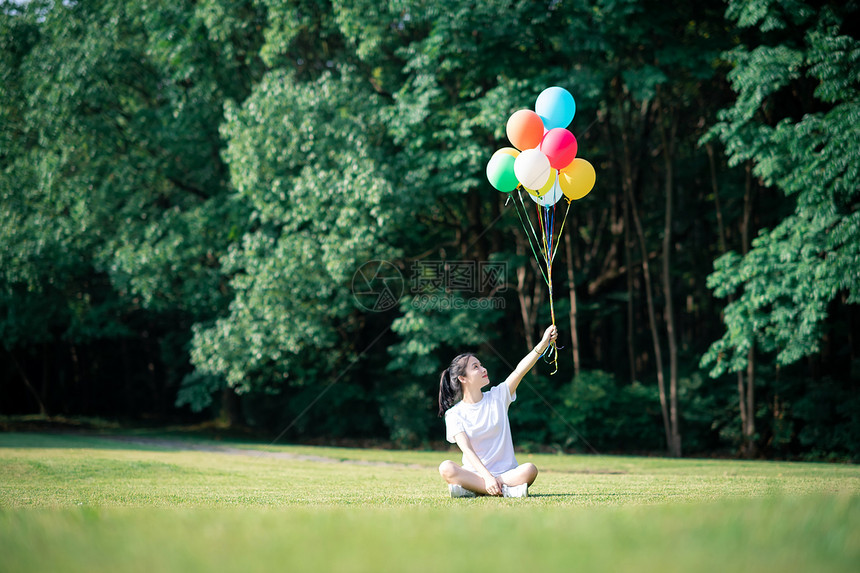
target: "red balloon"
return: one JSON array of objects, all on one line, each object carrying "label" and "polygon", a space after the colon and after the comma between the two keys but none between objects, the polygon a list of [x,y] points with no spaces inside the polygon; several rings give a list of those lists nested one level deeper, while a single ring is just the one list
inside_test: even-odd
[{"label": "red balloon", "polygon": [[550,160],[551,167],[561,170],[566,167],[573,161],[576,156],[577,150],[577,143],[575,138],[571,132],[563,128],[553,128],[546,133],[540,145],[540,149]]}]

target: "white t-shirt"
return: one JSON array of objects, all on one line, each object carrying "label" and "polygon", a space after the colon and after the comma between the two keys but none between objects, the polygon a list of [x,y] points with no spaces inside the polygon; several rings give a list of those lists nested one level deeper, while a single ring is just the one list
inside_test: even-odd
[{"label": "white t-shirt", "polygon": [[[492,474],[498,475],[518,466],[514,453],[510,425],[507,414],[509,406],[516,398],[516,394],[511,396],[507,383],[502,383],[483,393],[480,401],[474,404],[469,404],[461,401],[445,412],[446,438],[451,443],[456,443],[454,436],[463,431],[469,438],[476,454]],[[476,472],[476,468],[471,467],[464,454],[462,462],[464,468]]]}]

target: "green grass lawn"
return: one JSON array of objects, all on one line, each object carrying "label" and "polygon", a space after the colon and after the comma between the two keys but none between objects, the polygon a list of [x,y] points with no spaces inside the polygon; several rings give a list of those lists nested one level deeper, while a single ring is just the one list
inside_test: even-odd
[{"label": "green grass lawn", "polygon": [[232,444],[226,447],[200,440],[179,443],[139,442],[75,435],[0,433],[0,571],[465,571],[553,570],[642,571],[860,571],[860,467],[841,465],[595,456],[518,455],[519,461],[532,461],[542,470],[527,499],[450,499],[435,469],[446,456],[458,460],[456,453],[420,452]]}]

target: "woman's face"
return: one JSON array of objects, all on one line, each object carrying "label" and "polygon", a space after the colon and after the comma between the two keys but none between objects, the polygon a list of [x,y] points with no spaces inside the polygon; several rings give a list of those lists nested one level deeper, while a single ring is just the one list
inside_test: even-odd
[{"label": "woman's face", "polygon": [[476,357],[470,356],[467,363],[465,373],[459,376],[461,383],[481,388],[488,384],[489,380],[487,371]]}]

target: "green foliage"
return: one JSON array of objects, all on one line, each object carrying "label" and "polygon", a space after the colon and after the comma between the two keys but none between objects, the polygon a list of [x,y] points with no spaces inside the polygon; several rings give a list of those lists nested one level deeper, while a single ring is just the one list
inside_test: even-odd
[{"label": "green foliage", "polygon": [[343,344],[342,336],[355,337],[355,306],[349,286],[355,269],[368,260],[390,258],[397,251],[384,247],[394,190],[389,182],[390,168],[381,160],[378,144],[381,132],[377,114],[379,102],[370,91],[356,97],[363,88],[351,70],[345,68],[337,73],[325,73],[311,83],[298,82],[290,73],[270,72],[241,108],[229,110],[224,132],[230,143],[225,153],[238,197],[252,207],[254,226],[222,261],[236,295],[230,306],[230,314],[209,327],[196,327],[192,359],[201,372],[223,377],[227,384],[241,392],[274,384],[313,384],[312,380],[335,375],[355,353]]},{"label": "green foliage", "polygon": [[[0,326],[7,350],[28,356],[37,343],[48,353],[72,356],[75,380],[87,379],[94,393],[140,395],[138,375],[130,375],[141,353],[118,355],[125,375],[99,370],[99,365],[116,361],[108,347],[95,344],[137,341],[152,354],[142,359],[159,379],[145,402],[154,406],[163,385],[169,387],[187,368],[187,355],[183,352],[192,322],[210,319],[222,311],[229,296],[218,261],[247,218],[245,207],[227,198],[226,171],[219,157],[222,142],[218,131],[225,97],[243,98],[254,75],[254,53],[261,34],[249,29],[244,43],[253,53],[225,58],[211,41],[196,3],[130,3],[108,1],[78,3],[28,3],[18,12],[3,10],[3,40],[14,46],[2,60],[2,137],[15,145],[3,146],[0,179],[0,239],[5,247],[0,252]],[[65,360],[52,364],[58,373],[43,369],[51,409],[61,409],[78,400],[63,386]],[[79,362],[77,345],[86,345],[96,354],[104,352],[104,359]],[[149,334],[164,338],[150,345]],[[50,385],[47,376],[60,379]]]},{"label": "green foliage", "polygon": [[[860,169],[860,144],[854,135],[860,114],[860,78],[851,67],[860,55],[860,42],[840,32],[840,24],[854,9],[846,6],[843,14],[828,6],[814,19],[798,18],[806,24],[791,26],[795,47],[761,45],[751,49],[739,47],[730,54],[735,66],[729,77],[739,98],[733,107],[724,110],[712,132],[725,141],[732,162],[754,161],[754,172],[764,184],[779,187],[794,204],[794,212],[771,230],[762,232],[745,258],[732,252],[717,260],[708,284],[719,297],[737,296],[725,309],[726,334],[706,352],[701,363],[712,366],[712,376],[745,368],[749,349],[754,345],[767,352],[776,352],[778,364],[790,364],[819,351],[832,302],[841,298],[850,305],[860,302]],[[818,110],[799,117],[775,115],[774,100],[789,87],[802,97],[818,100]],[[733,12],[760,4],[749,2],[734,2]],[[816,87],[812,93],[807,88],[812,82]]]},{"label": "green foliage", "polygon": [[740,27],[757,27],[763,32],[769,32],[775,30],[782,30],[790,26],[799,24],[806,20],[815,13],[815,9],[806,3],[793,0],[746,0],[742,1],[730,1],[726,13],[727,18],[737,22]]},{"label": "green foliage", "polygon": [[803,219],[807,212],[789,217],[774,230],[761,236],[753,242],[753,250],[743,259],[732,253],[718,260],[708,283],[717,296],[725,297],[742,288],[742,295],[725,309],[727,332],[703,357],[705,363],[715,363],[712,376],[727,371],[739,371],[746,367],[746,355],[753,342],[766,352],[776,352],[779,364],[790,364],[819,350],[829,306],[836,297],[847,291],[850,302],[856,302],[860,281],[856,270],[860,261],[860,239],[857,235],[860,213],[847,217],[815,217],[811,220]]},{"label": "green foliage", "polygon": [[[488,342],[487,332],[500,317],[499,311],[476,312],[467,310],[469,302],[461,296],[452,293],[449,298],[430,299],[431,304],[424,306],[422,296],[406,296],[401,301],[402,316],[393,321],[392,329],[403,338],[403,342],[391,348],[390,352],[393,357],[390,368],[394,370],[408,369],[416,375],[425,376],[441,374],[455,356],[471,348],[475,348]],[[440,349],[450,353],[447,363],[440,354]]]},{"label": "green foliage", "polygon": [[[628,190],[641,217],[645,257],[660,251],[667,188],[676,202],[670,269],[681,363],[679,380],[685,445],[706,450],[731,444],[736,405],[730,384],[705,385],[696,369],[700,354],[714,374],[743,369],[748,347],[758,348],[760,437],[783,455],[815,451],[812,436],[844,456],[854,418],[808,408],[817,392],[846,401],[857,343],[847,336],[858,295],[858,45],[852,23],[857,3],[752,0],[657,3],[649,0],[473,2],[272,0],[97,1],[0,3],[0,337],[10,360],[0,362],[3,375],[13,379],[2,404],[26,410],[25,381],[52,410],[108,415],[123,401],[131,415],[201,412],[229,406],[251,425],[293,437],[388,437],[408,446],[441,438],[435,406],[439,372],[456,352],[474,350],[498,379],[526,349],[524,333],[549,323],[549,308],[513,209],[485,180],[486,160],[505,143],[505,120],[549,85],[566,86],[577,99],[574,133],[582,156],[598,168],[598,188],[572,208],[566,231],[572,239],[582,377],[563,356],[555,378],[540,364],[511,414],[524,443],[570,445],[564,424],[531,390],[536,390],[600,448],[651,448],[657,441],[654,368],[639,253],[629,231]],[[430,300],[415,284],[414,268],[443,261],[505,262],[505,284],[465,291],[443,287]],[[356,304],[351,281],[362,263],[389,261],[409,283],[397,307],[374,313]],[[753,165],[751,235],[763,228],[746,258],[732,253],[717,261],[708,285],[704,279],[724,237],[729,249],[742,243],[744,176],[695,142],[723,141],[730,166]],[[555,277],[555,318],[567,340],[567,253],[559,253]],[[778,389],[773,366],[799,365],[804,357],[815,383]],[[707,286],[719,297],[732,297],[723,330]],[[756,192],[759,184],[776,189],[779,198]]]},{"label": "green foliage", "polygon": [[[619,385],[611,374],[599,371],[584,371],[572,381],[558,389],[553,403],[557,413],[549,422],[551,440],[564,448],[576,447],[580,451],[590,451],[586,444],[582,443],[576,433],[582,434],[591,445],[599,451],[616,451],[626,449],[632,442],[646,449],[659,449],[663,439],[660,432],[659,411],[659,400],[656,387],[645,386],[637,382],[631,385]],[[577,433],[571,431],[572,426]]]},{"label": "green foliage", "polygon": [[792,405],[791,412],[800,428],[797,437],[801,449],[810,452],[809,457],[832,457],[836,459],[857,459],[860,454],[860,399],[852,389],[829,378],[826,378],[805,393]]}]

